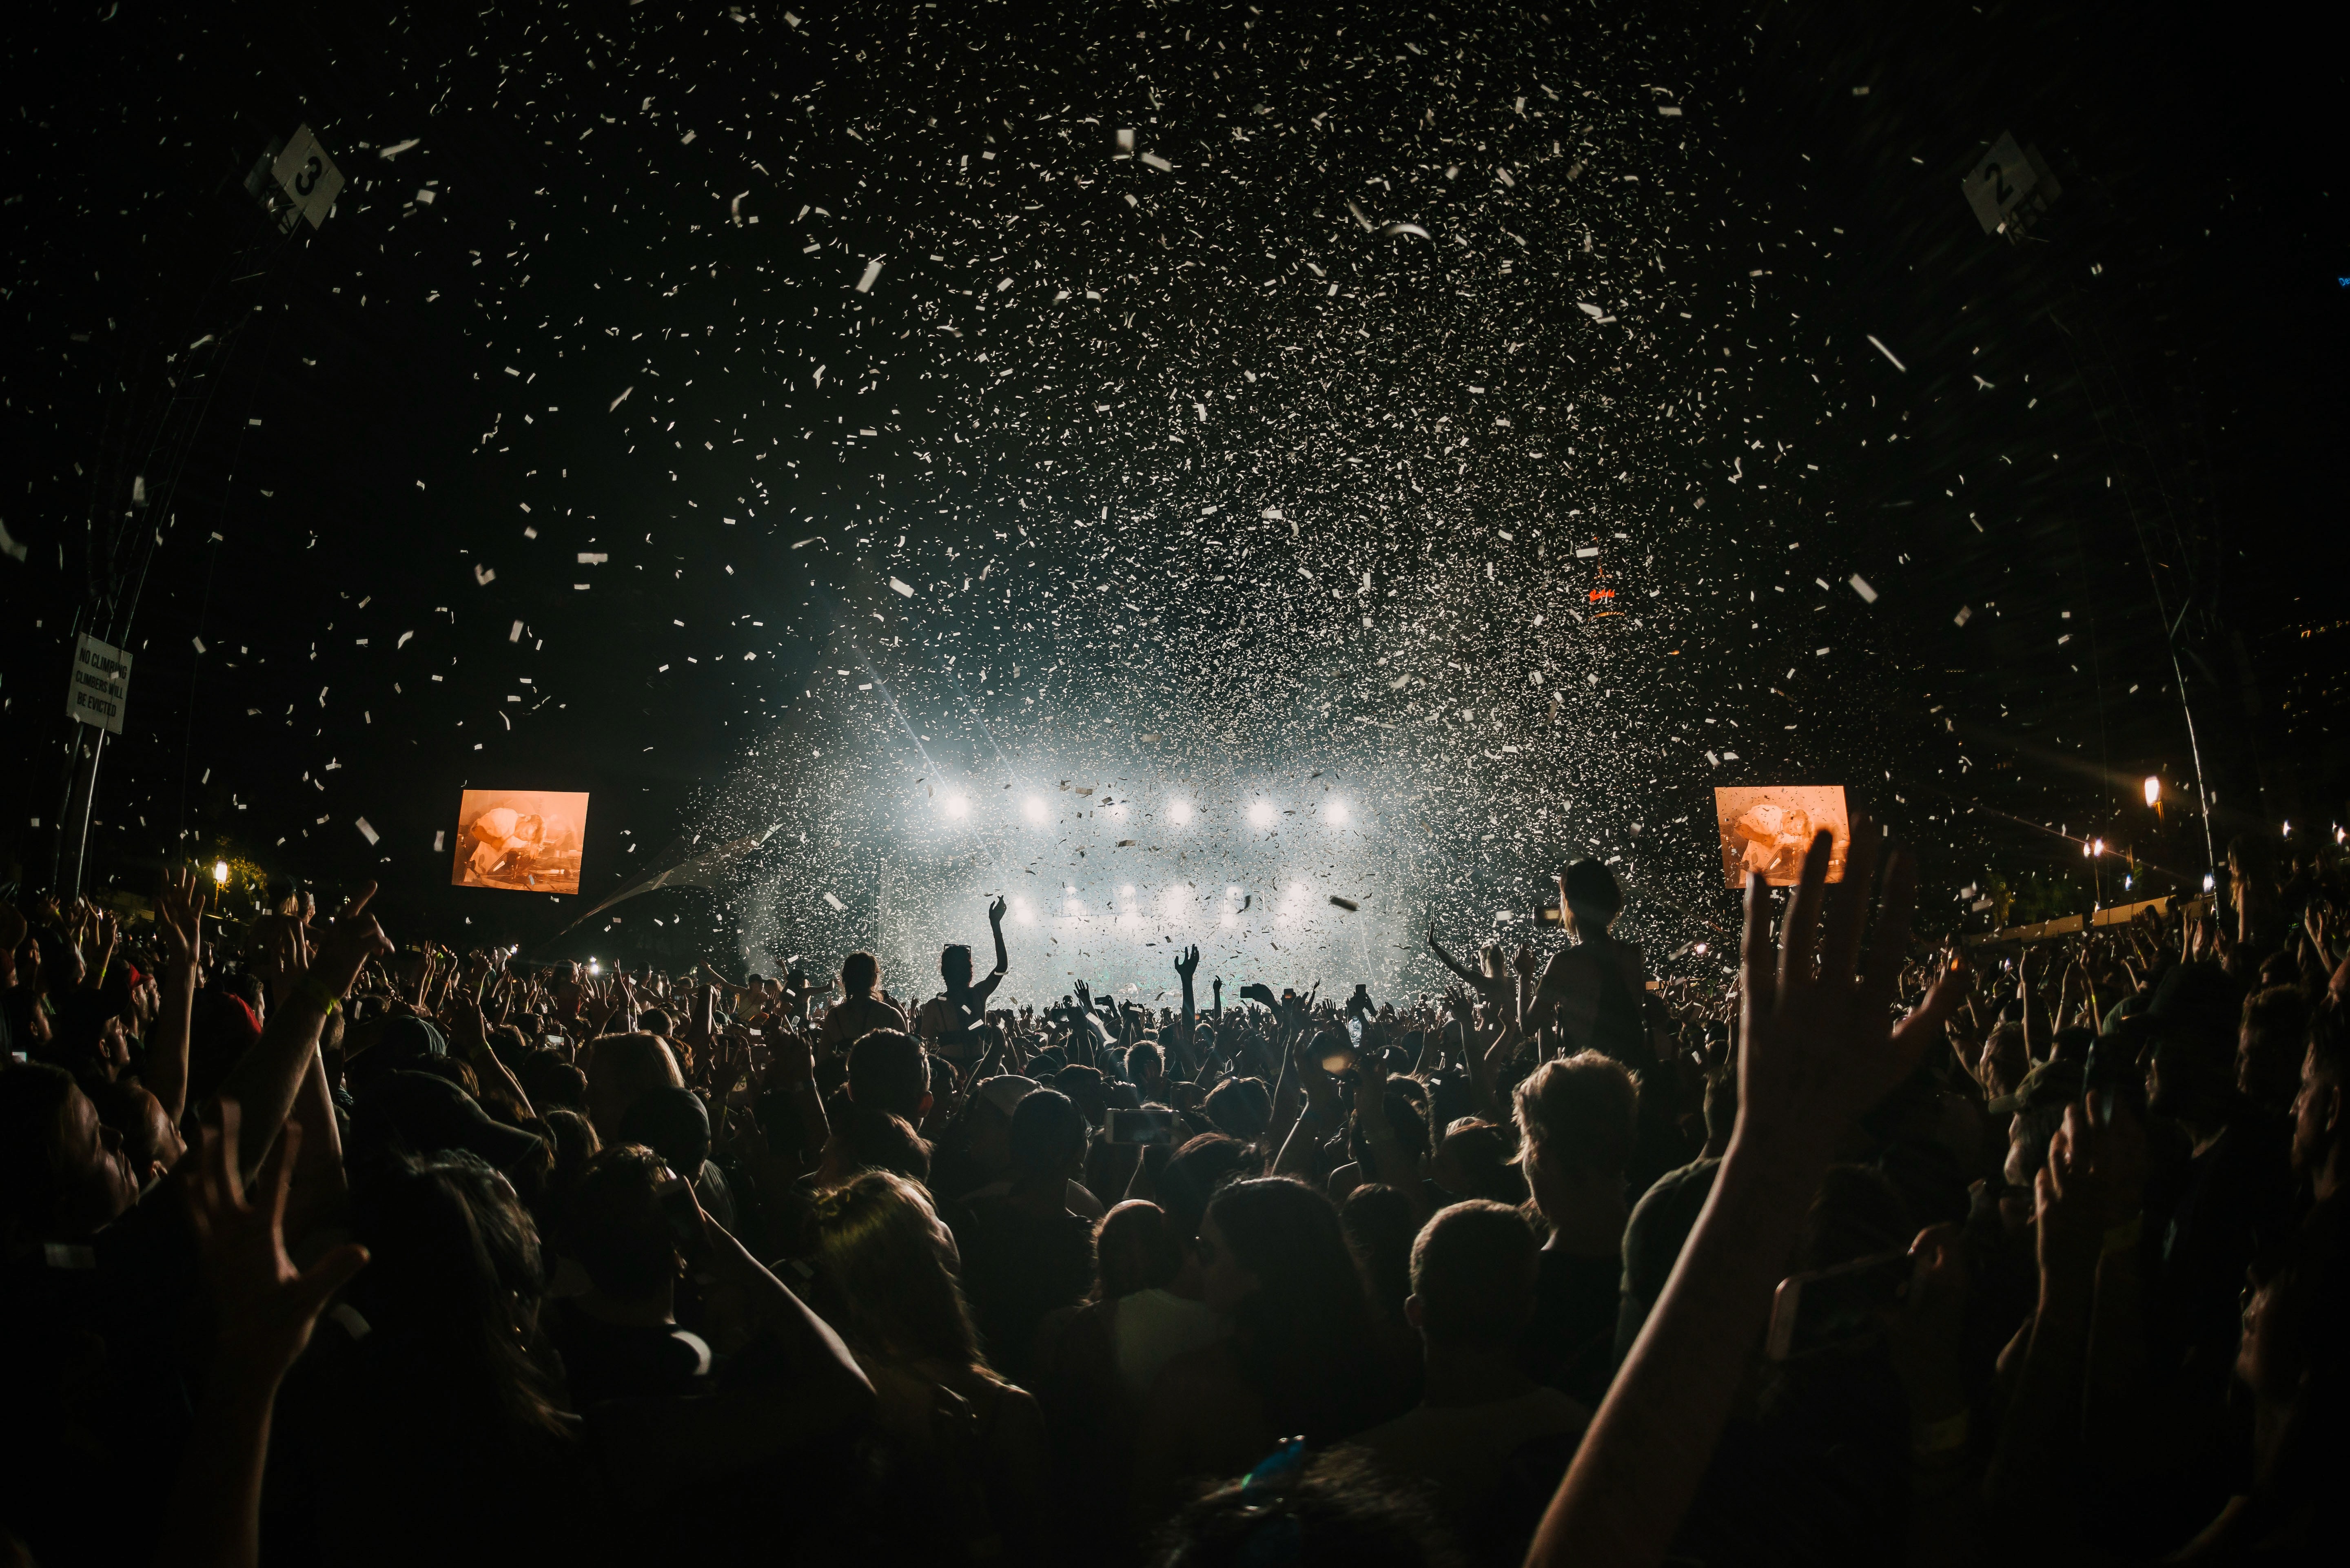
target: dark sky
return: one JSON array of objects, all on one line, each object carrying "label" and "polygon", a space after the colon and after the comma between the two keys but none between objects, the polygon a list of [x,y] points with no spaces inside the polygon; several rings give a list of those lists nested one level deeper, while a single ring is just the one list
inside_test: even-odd
[{"label": "dark sky", "polygon": [[[2215,832],[2344,811],[2338,680],[2344,544],[2328,474],[2344,413],[2337,63],[2257,27],[2209,33],[2182,6],[772,6],[55,8],[13,36],[5,277],[7,629],[8,841],[32,882],[48,876],[70,731],[59,701],[73,630],[124,627],[138,664],[97,797],[94,874],[135,886],[172,855],[225,850],[331,887],[378,876],[410,929],[544,940],[577,909],[449,888],[432,844],[465,784],[591,790],[587,884],[601,891],[677,838],[820,819],[823,830],[721,898],[800,898],[901,847],[886,794],[1076,766],[1229,779],[1345,769],[1394,794],[1393,833],[1482,897],[1587,844],[1702,914],[1713,784],[1840,781],[1920,846],[1939,909],[1984,877],[2079,872],[2078,837],[2104,835],[2187,877],[2204,867],[2173,646],[2218,801]],[[324,227],[282,235],[242,188],[254,158],[307,122],[351,181]],[[1982,234],[1959,180],[2002,130],[2037,147],[2063,193],[2024,240]],[[2178,790],[2161,828],[2134,801],[2150,771]],[[1608,586],[1633,614],[1589,619]]]}]

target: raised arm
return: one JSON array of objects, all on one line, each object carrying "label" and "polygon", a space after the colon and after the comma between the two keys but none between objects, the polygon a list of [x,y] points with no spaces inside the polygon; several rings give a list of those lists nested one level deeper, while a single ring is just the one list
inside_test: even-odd
[{"label": "raised arm", "polygon": [[194,871],[166,876],[157,899],[158,939],[165,958],[160,1010],[146,1064],[145,1086],[155,1096],[167,1117],[176,1127],[185,1112],[193,1003],[202,947],[201,922],[206,900]]},{"label": "raised arm", "polygon": [[1775,972],[1768,949],[1769,898],[1760,878],[1750,875],[1747,889],[1740,1116],[1715,1185],[1657,1304],[1605,1398],[1542,1522],[1526,1562],[1533,1568],[1645,1568],[1662,1562],[1714,1451],[1814,1191],[1848,1123],[1908,1074],[1957,996],[1957,984],[1946,979],[1898,1025],[1887,1023],[1912,906],[1912,863],[1903,850],[1890,856],[1876,941],[1865,961],[1862,953],[1877,844],[1856,815],[1846,879],[1826,884],[1831,836],[1816,835],[1788,909]]},{"label": "raised arm", "polygon": [[239,1154],[245,1167],[256,1168],[277,1137],[315,1055],[326,1013],[338,1005],[368,958],[392,950],[392,945],[364,908],[376,890],[371,882],[327,926],[313,954],[300,926],[288,926],[289,963],[296,965],[281,1004],[274,1006],[259,1040],[239,1058],[220,1092],[221,1100],[234,1098],[242,1107]]}]

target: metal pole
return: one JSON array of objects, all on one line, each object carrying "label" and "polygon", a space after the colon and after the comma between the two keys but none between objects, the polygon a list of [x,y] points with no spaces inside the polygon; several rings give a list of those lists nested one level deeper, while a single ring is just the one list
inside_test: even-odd
[{"label": "metal pole", "polygon": [[[78,898],[82,892],[86,865],[88,835],[94,804],[96,776],[108,732],[104,728],[93,726],[96,738],[86,755],[86,763],[79,771],[75,788],[80,799],[78,813],[69,807],[68,821],[78,815],[78,823],[71,827],[75,845],[70,878],[64,888],[68,900]],[[61,823],[61,838],[66,826]]]}]

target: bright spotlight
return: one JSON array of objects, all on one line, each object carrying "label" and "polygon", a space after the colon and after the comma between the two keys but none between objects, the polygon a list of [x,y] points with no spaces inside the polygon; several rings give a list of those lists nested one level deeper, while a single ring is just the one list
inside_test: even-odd
[{"label": "bright spotlight", "polygon": [[229,878],[230,871],[225,860],[216,860],[212,875],[213,879],[217,885],[224,885]]},{"label": "bright spotlight", "polygon": [[1136,897],[1136,888],[1134,885],[1128,884],[1121,887],[1119,896],[1123,898],[1130,900]]},{"label": "bright spotlight", "polygon": [[1027,902],[1024,898],[1014,897],[1011,901],[1013,914],[1016,923],[1024,926],[1032,925],[1034,921],[1033,914]]},{"label": "bright spotlight", "polygon": [[1042,823],[1046,820],[1048,813],[1047,804],[1041,795],[1029,795],[1024,803],[1024,812],[1027,820],[1033,823]]},{"label": "bright spotlight", "polygon": [[1273,826],[1275,818],[1275,809],[1271,802],[1260,800],[1249,807],[1248,817],[1253,825],[1262,827]]},{"label": "bright spotlight", "polygon": [[1179,826],[1189,824],[1192,815],[1192,808],[1188,801],[1178,800],[1170,804],[1170,814],[1172,821]]},{"label": "bright spotlight", "polygon": [[2144,780],[2143,789],[2146,802],[2148,806],[2153,806],[2159,802],[2161,791],[2161,783],[2159,777],[2150,775]]},{"label": "bright spotlight", "polygon": [[944,798],[944,808],[949,817],[959,818],[968,817],[970,808],[968,797],[961,793],[953,793]]},{"label": "bright spotlight", "polygon": [[1345,826],[1349,820],[1349,808],[1345,801],[1332,801],[1326,809],[1325,815],[1327,821],[1334,825]]}]

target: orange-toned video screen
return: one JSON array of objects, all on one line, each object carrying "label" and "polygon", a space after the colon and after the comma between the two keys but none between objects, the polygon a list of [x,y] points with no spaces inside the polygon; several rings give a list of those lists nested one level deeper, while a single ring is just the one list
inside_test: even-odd
[{"label": "orange-toned video screen", "polygon": [[1828,881],[1840,881],[1850,846],[1850,825],[1843,786],[1743,786],[1715,789],[1724,884],[1733,889],[1744,888],[1749,872],[1760,872],[1770,886],[1793,886],[1800,880],[1804,860],[1814,835],[1824,828],[1833,834]]},{"label": "orange-toned video screen", "polygon": [[589,794],[543,791],[465,789],[461,800],[452,875],[452,885],[546,894],[578,894]]}]

